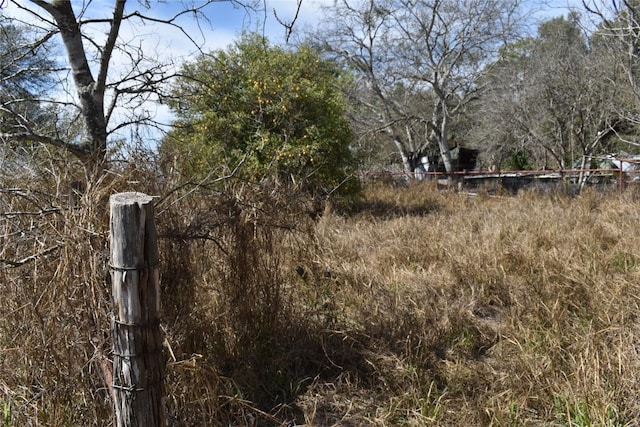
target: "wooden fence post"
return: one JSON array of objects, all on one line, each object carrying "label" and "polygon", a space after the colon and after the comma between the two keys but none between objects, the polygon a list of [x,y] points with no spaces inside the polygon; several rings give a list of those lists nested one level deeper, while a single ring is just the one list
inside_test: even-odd
[{"label": "wooden fence post", "polygon": [[159,320],[159,258],[153,208],[152,197],[139,193],[121,193],[110,196],[111,267],[114,320],[112,325],[113,341],[113,390],[116,427],[153,427],[165,425],[165,416],[162,402],[163,394],[164,358],[162,352],[162,339]]}]

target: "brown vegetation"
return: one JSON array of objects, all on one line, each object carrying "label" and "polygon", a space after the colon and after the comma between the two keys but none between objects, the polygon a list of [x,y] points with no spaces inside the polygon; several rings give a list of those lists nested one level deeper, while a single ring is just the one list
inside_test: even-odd
[{"label": "brown vegetation", "polygon": [[356,210],[327,212],[314,220],[304,211],[302,198],[277,196],[263,188],[229,180],[206,186],[182,186],[169,193],[151,171],[126,174],[91,185],[74,206],[53,179],[3,186],[0,243],[0,412],[4,426],[111,425],[111,409],[100,366],[110,356],[107,212],[108,195],[131,188],[159,196],[156,211],[162,258],[163,323],[167,352],[166,405],[170,425],[448,426],[471,425],[630,425],[638,423],[640,296],[640,213],[634,192],[606,195],[588,192],[572,199],[524,193],[514,197],[476,196],[439,191],[426,184],[402,188],[370,187]]}]

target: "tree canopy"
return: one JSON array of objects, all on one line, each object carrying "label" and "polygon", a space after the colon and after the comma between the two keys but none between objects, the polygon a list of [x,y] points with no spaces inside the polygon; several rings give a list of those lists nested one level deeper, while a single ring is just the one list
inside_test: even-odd
[{"label": "tree canopy", "polygon": [[277,184],[300,187],[315,194],[327,194],[337,190],[341,192],[353,192],[353,183],[349,179],[354,163],[349,147],[352,138],[349,123],[344,114],[344,100],[339,87],[345,78],[331,62],[324,60],[308,46],[301,46],[293,51],[270,45],[267,39],[257,34],[245,34],[239,41],[227,49],[211,52],[184,66],[179,81],[174,88],[172,105],[177,117],[174,128],[162,143],[161,152],[173,158],[184,175],[201,178],[225,169],[232,170],[241,165],[237,175],[254,180],[272,180]]},{"label": "tree canopy", "polygon": [[[203,41],[189,27],[183,18],[189,17],[197,24],[207,21],[216,4],[225,1],[249,8],[256,4],[256,0],[207,0],[176,2],[169,8],[156,7],[156,3],[119,0],[107,8],[100,2],[83,2],[35,0],[14,0],[7,6],[13,13],[0,13],[0,20],[4,33],[1,37],[6,40],[11,49],[0,49],[13,54],[1,57],[3,98],[2,111],[20,121],[20,127],[6,128],[0,134],[0,144],[9,145],[38,143],[59,148],[78,158],[88,177],[101,177],[106,170],[109,152],[122,137],[121,131],[130,130],[129,139],[137,138],[141,129],[162,129],[162,124],[155,120],[152,103],[162,98],[166,84],[175,74],[174,58],[160,57],[144,47],[140,33],[127,38],[122,36],[123,25],[141,28],[148,24],[159,25],[176,32],[188,42],[190,50],[201,51]],[[65,107],[64,115],[72,121],[74,130],[72,134],[67,133],[69,121],[57,122],[44,129],[28,115],[20,115],[20,111],[32,111],[33,98],[21,96],[15,88],[31,91],[51,69],[49,61],[38,61],[40,53],[53,46],[60,47],[61,54],[54,56],[59,63],[58,73],[52,82],[50,95],[38,90],[40,105],[47,109]],[[20,25],[28,29],[28,37],[15,31]]]},{"label": "tree canopy", "polygon": [[[202,45],[191,45],[202,57],[182,69],[182,76],[170,95],[165,91],[176,74],[172,58],[155,58],[133,40],[121,37],[121,25],[152,22],[168,26],[195,42],[180,16],[211,17],[207,8],[218,0],[182,3],[171,16],[161,13],[145,2],[115,2],[111,9],[93,13],[96,2],[81,5],[66,1],[20,0],[10,3],[22,12],[21,18],[1,17],[0,141],[6,147],[39,143],[55,146],[77,157],[89,177],[103,172],[110,148],[123,139],[140,139],[140,131],[166,128],[154,119],[151,103],[175,97],[170,103],[177,115],[176,127],[162,144],[166,153],[198,153],[196,157],[178,162],[183,172],[202,175],[221,165],[233,169],[240,163],[247,179],[273,178],[280,183],[302,185],[329,193],[353,171],[353,148],[368,158],[369,164],[395,161],[395,166],[411,174],[423,155],[439,155],[448,172],[452,170],[450,147],[460,145],[480,149],[491,166],[568,167],[580,159],[606,152],[621,140],[634,148],[638,143],[633,134],[639,121],[639,2],[586,0],[565,18],[553,17],[542,23],[534,36],[521,25],[526,20],[520,6],[531,7],[530,2],[495,0],[340,0],[325,10],[324,18],[306,46],[273,47],[259,36],[245,36],[229,49],[203,54]],[[253,0],[232,3],[249,7],[260,2]],[[350,123],[344,120],[344,111],[350,114]]]}]

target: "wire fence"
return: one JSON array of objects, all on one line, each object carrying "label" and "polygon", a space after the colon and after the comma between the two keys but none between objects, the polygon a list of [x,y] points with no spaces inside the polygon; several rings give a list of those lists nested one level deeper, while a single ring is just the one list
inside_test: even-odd
[{"label": "wire fence", "polygon": [[359,176],[363,183],[373,183],[382,181],[392,183],[399,183],[411,181],[432,181],[444,186],[456,185],[458,189],[468,190],[505,191],[515,193],[521,190],[538,190],[544,192],[562,191],[570,193],[575,193],[586,187],[594,188],[604,191],[622,191],[630,185],[640,184],[640,168],[599,168],[543,170],[486,170],[458,171],[448,174],[441,172],[428,172],[418,171],[409,173],[388,171],[363,173]]}]

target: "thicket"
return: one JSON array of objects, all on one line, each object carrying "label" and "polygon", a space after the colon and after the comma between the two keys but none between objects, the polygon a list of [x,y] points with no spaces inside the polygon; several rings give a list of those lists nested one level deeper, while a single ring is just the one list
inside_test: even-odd
[{"label": "thicket", "polygon": [[108,273],[108,195],[133,189],[156,196],[156,221],[160,237],[163,324],[166,340],[166,406],[170,425],[443,425],[634,425],[640,421],[638,358],[640,240],[637,231],[640,214],[636,192],[629,188],[624,194],[584,193],[574,198],[524,193],[511,197],[443,192],[428,184],[366,187],[362,200],[348,209],[328,206],[321,216],[309,215],[309,203],[303,196],[276,194],[267,188],[232,179],[193,184],[176,182],[154,169],[122,168],[86,185],[82,193],[70,194],[68,184],[81,172],[59,167],[69,160],[62,156],[47,156],[49,164],[27,181],[3,177],[0,216],[0,412],[5,426],[49,425],[53,426],[112,425],[110,402],[101,373],[101,363],[109,362],[111,309]]}]

